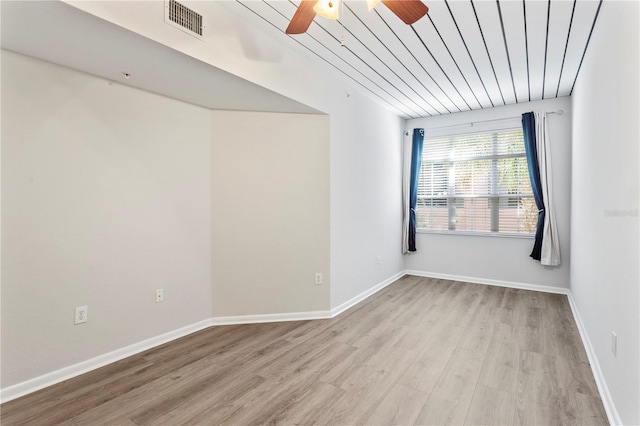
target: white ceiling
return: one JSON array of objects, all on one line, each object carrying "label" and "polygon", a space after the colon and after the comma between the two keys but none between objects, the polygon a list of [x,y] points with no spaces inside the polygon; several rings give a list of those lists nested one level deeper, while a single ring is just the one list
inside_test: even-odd
[{"label": "white ceiling", "polygon": [[[305,113],[319,113],[315,109],[257,85],[134,33],[105,21],[58,1],[13,1],[1,0],[0,4],[1,10],[1,42],[2,48],[82,71],[124,84],[212,109]],[[123,72],[131,73],[130,79],[124,79]]]},{"label": "white ceiling", "polygon": [[[285,36],[284,32],[300,0],[237,0],[223,2],[225,6],[295,49],[301,51],[337,77],[348,80],[404,118],[415,118],[570,95],[601,6],[602,0],[426,0],[430,13],[412,26],[405,25],[381,3],[369,13],[363,0],[345,0],[341,19],[336,22],[317,16],[306,34]],[[1,40],[3,48],[36,57],[146,90],[214,109],[315,113],[314,109],[60,2],[46,1],[13,1],[1,0]],[[204,1],[184,0],[185,4],[206,5]],[[126,71],[133,76],[128,81],[121,76]]]},{"label": "white ceiling", "polygon": [[[570,95],[602,3],[598,0],[424,0],[430,9],[429,14],[410,27],[406,25],[381,3],[369,13],[365,2],[360,0],[345,0],[341,20],[335,21],[317,16],[306,34],[289,36],[289,44],[301,47],[393,108],[406,118],[422,117]],[[239,0],[229,5],[242,13],[249,12],[259,16],[266,29],[273,32],[284,32],[300,0]]]}]

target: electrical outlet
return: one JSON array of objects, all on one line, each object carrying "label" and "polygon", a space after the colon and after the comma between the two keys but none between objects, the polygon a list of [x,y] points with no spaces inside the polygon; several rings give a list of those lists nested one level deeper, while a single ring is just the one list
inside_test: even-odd
[{"label": "electrical outlet", "polygon": [[611,349],[614,356],[617,356],[617,335],[616,333],[612,331],[612,334]]},{"label": "electrical outlet", "polygon": [[316,273],[315,276],[315,284],[318,285],[322,284],[323,280],[322,275],[322,273]]},{"label": "electrical outlet", "polygon": [[163,289],[156,289],[155,292],[155,302],[158,303],[163,302],[164,300],[164,294]]},{"label": "electrical outlet", "polygon": [[376,259],[376,264],[378,264],[378,265],[382,263],[382,256],[380,255],[378,255]]},{"label": "electrical outlet", "polygon": [[82,306],[80,307],[76,307],[75,310],[74,325],[85,323],[88,321],[88,307],[86,306]]}]

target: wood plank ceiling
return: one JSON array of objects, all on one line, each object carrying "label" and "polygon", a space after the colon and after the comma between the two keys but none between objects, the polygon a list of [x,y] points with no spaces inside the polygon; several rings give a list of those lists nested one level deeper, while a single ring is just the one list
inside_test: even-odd
[{"label": "wood plank ceiling", "polygon": [[[381,3],[370,13],[364,1],[344,0],[339,21],[317,16],[306,34],[289,36],[288,42],[301,46],[309,53],[393,108],[404,118],[417,118],[570,95],[602,4],[602,0],[425,0],[430,9],[427,16],[410,26],[404,24]],[[262,0],[237,0],[232,7],[255,13],[263,20],[268,31],[284,32],[300,1]]]}]

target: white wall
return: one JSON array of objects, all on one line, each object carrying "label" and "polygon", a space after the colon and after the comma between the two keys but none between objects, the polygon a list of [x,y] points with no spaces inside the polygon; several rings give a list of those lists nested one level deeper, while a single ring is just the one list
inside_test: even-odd
[{"label": "white wall", "polygon": [[[321,115],[212,111],[212,243],[213,307],[215,316],[225,316],[324,311],[329,311],[329,117]],[[323,285],[316,285],[314,281],[316,271],[323,274]]]},{"label": "white wall", "polygon": [[[211,131],[209,110],[107,82],[95,77],[2,50],[2,388],[69,365],[211,317],[210,229],[211,211],[210,156]],[[88,324],[73,325],[74,307],[88,305]],[[155,288],[165,289],[165,303],[154,304]]]},{"label": "white wall", "polygon": [[[344,112],[332,116],[332,130],[336,135],[331,151],[331,263],[332,272],[331,307],[336,307],[404,269],[401,247],[402,200],[401,196],[401,156],[402,120],[357,94],[348,97],[349,105]],[[381,263],[377,263],[377,256],[381,256]]]},{"label": "white wall", "polygon": [[[639,293],[640,279],[639,220],[638,216],[640,181],[639,147],[640,133],[638,128],[639,106],[639,85],[638,2],[611,2],[604,2],[572,97],[573,109],[572,237],[571,291],[619,415],[624,424],[635,425],[640,424],[640,334]],[[618,349],[616,357],[611,352],[611,331],[618,334]]]},{"label": "white wall", "polygon": [[420,119],[408,120],[405,128],[411,133],[413,128],[424,128],[428,137],[429,129],[466,123],[515,117],[529,111],[556,111],[560,109],[564,111],[563,115],[549,115],[548,120],[557,222],[560,238],[562,265],[558,267],[546,267],[529,257],[533,244],[533,238],[510,238],[487,236],[474,236],[428,233],[418,233],[416,242],[417,252],[407,255],[405,261],[406,269],[433,275],[450,275],[469,278],[481,281],[504,281],[510,283],[567,288],[569,284],[569,266],[571,261],[570,232],[571,108],[570,98],[552,99]]},{"label": "white wall", "polygon": [[[247,9],[242,16],[234,14],[223,2],[192,2],[192,6],[205,16],[211,31],[200,41],[164,23],[162,18],[164,3],[159,1],[105,2],[65,1],[73,6],[153,40],[183,52],[200,60],[322,111],[330,116],[330,186],[331,308],[335,307],[403,270],[403,261],[400,249],[401,228],[398,224],[401,211],[396,209],[400,202],[400,142],[403,121],[393,112],[382,107],[344,81],[333,77],[334,70],[321,61],[314,61],[292,49],[282,49],[281,41],[289,37],[284,34],[266,33],[260,29],[264,22]],[[374,191],[362,184],[366,182],[380,183]],[[379,254],[383,256],[382,265],[376,267],[375,258]]]}]

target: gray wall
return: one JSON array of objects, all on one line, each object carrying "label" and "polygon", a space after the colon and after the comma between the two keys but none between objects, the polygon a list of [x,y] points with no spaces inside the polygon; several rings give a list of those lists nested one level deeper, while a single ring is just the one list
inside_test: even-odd
[{"label": "gray wall", "polygon": [[[329,116],[218,111],[212,111],[212,237],[213,304],[215,316],[223,316],[325,311],[329,311]],[[315,272],[323,273],[323,285],[315,285]]]},{"label": "gray wall", "polygon": [[[579,312],[619,415],[624,424],[640,424],[640,313],[639,286],[640,280],[639,219],[638,215],[640,183],[639,145],[640,133],[638,128],[639,106],[639,83],[638,2],[604,2],[572,97],[573,111],[572,237],[573,252],[571,270],[571,289]],[[617,357],[611,351],[611,331],[618,335]]]},{"label": "gray wall", "polygon": [[[211,178],[211,139],[210,112],[204,109],[115,84],[94,77],[9,52],[2,53],[2,387],[8,386],[211,317]],[[73,325],[74,307],[88,305],[88,324]],[[166,302],[155,304],[154,289],[164,288]]]}]

